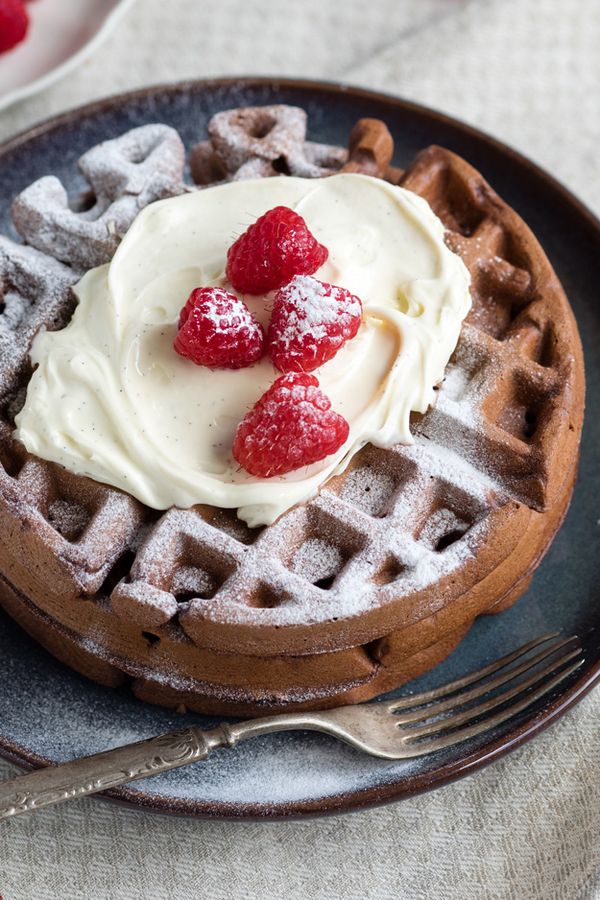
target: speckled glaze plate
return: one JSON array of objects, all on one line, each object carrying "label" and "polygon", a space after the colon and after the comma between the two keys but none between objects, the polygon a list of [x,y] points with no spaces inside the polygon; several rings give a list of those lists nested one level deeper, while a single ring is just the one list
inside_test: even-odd
[{"label": "speckled glaze plate", "polygon": [[[600,315],[597,262],[600,257],[600,223],[556,181],[515,152],[463,124],[394,97],[320,83],[257,79],[201,82],[149,89],[96,103],[44,123],[0,147],[0,232],[10,233],[9,204],[14,195],[39,176],[53,172],[74,192],[83,188],[74,161],[93,144],[138,125],[158,121],[177,127],[187,147],[203,136],[208,118],[218,110],[242,105],[290,103],[304,107],[309,115],[310,139],[344,144],[354,121],[363,115],[384,118],[396,140],[396,164],[405,165],[418,150],[432,143],[442,144],[467,158],[532,227],[557,270],[577,315],[586,355],[588,401],[579,480],[568,517],[528,591],[508,612],[479,619],[455,652],[435,670],[401,690],[423,690],[456,678],[547,632],[591,634],[600,623],[600,559],[594,551],[599,527],[600,472],[595,451],[600,444]],[[600,679],[600,646],[587,636],[585,665],[550,694],[486,736],[414,761],[389,762],[370,758],[321,735],[305,733],[273,734],[212,755],[211,759],[103,795],[148,810],[204,817],[275,818],[348,810],[409,796],[469,773],[509,751],[553,722]],[[26,766],[64,760],[144,738],[195,721],[212,728],[217,719],[176,713],[143,704],[129,694],[94,685],[56,662],[7,618],[0,614],[0,753]]]}]

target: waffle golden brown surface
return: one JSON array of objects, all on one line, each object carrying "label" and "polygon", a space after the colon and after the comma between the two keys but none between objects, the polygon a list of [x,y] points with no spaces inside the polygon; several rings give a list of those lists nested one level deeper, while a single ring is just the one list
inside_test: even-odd
[{"label": "waffle golden brown surface", "polygon": [[[461,255],[471,271],[473,306],[432,409],[412,422],[415,444],[384,449],[367,446],[307,504],[291,509],[271,526],[250,530],[232,511],[200,506],[158,514],[126,495],[27,454],[10,434],[30,373],[26,352],[37,328],[65,325],[72,311],[70,287],[85,266],[88,247],[94,260],[110,258],[114,243],[144,203],[184,190],[178,139],[172,128],[110,141],[110,152],[85,154],[103,175],[92,182],[98,214],[94,219],[86,209],[61,216],[56,184],[50,194],[37,183],[14,204],[20,232],[38,250],[0,239],[0,271],[4,308],[1,316],[0,549],[0,604],[59,659],[95,680],[113,687],[128,682],[137,697],[161,704],[218,713],[253,714],[283,708],[309,709],[365,700],[397,686],[436,665],[456,646],[479,614],[505,609],[522,593],[566,512],[574,483],[583,413],[584,379],[580,341],[570,306],[542,249],[525,224],[466,161],[436,146],[424,150],[404,173],[389,167],[393,145],[384,125],[369,119],[356,124],[348,151],[305,142],[305,114],[275,108],[235,111],[209,128],[211,139],[192,150],[192,170],[199,181],[275,174],[311,165],[306,177],[319,177],[340,169],[378,174],[424,196],[445,224],[449,246]],[[86,233],[89,219],[101,220],[112,237],[103,242],[101,225]],[[52,223],[53,243],[39,244],[46,223]],[[23,212],[34,198],[35,225]]]}]

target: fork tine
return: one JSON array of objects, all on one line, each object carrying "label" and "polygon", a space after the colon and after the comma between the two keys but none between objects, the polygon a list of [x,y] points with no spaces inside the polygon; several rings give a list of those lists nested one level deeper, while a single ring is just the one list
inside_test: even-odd
[{"label": "fork tine", "polygon": [[[431,718],[439,713],[456,708],[471,700],[489,693],[496,688],[514,679],[554,654],[560,649],[567,646],[577,638],[572,637],[564,641],[554,645],[528,658],[521,664],[502,671],[494,678],[482,680],[469,690],[459,692],[448,698],[405,713],[396,717],[398,724],[404,724],[421,721]],[[575,649],[574,653],[564,654],[553,662],[553,668],[556,669],[579,651]]]},{"label": "fork tine", "polygon": [[[557,661],[552,662],[541,670],[536,672],[513,687],[488,700],[478,704],[454,715],[448,716],[422,726],[412,727],[405,730],[405,739],[412,741],[417,738],[438,733],[454,728],[479,717],[484,713],[501,705],[543,680],[548,676],[556,672],[558,668],[581,653],[581,647],[578,647]],[[576,665],[580,665],[583,659],[579,659]]]},{"label": "fork tine", "polygon": [[[422,705],[431,701],[448,696],[501,669],[536,647],[558,637],[558,633],[549,633],[525,644],[510,653],[488,665],[468,675],[433,690],[400,698],[391,702],[386,705],[389,711],[394,711],[398,709],[406,709]],[[557,640],[552,647],[547,649],[549,654],[574,638]]]},{"label": "fork tine", "polygon": [[405,740],[405,747],[410,748],[410,757],[426,755],[435,751],[453,746],[479,734],[490,731],[496,726],[513,717],[550,691],[561,682],[578,669],[584,660],[580,659],[574,663],[554,678],[540,686],[537,690],[527,695],[524,699],[491,717],[487,717],[483,721],[467,727],[458,729],[452,733],[436,739],[423,741],[419,743]]}]

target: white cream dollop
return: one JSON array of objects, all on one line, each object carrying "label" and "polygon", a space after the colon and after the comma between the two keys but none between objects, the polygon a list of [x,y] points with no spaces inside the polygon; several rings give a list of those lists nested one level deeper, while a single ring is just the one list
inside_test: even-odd
[{"label": "white cream dollop", "polygon": [[[424,412],[434,399],[433,386],[441,380],[471,304],[468,271],[458,256],[445,247],[443,226],[425,201],[413,193],[366,175],[343,174],[319,180],[283,177],[236,182],[153,203],[138,215],[109,265],[90,270],[75,287],[79,303],[69,325],[61,331],[38,333],[30,355],[36,368],[28,388],[25,406],[17,418],[17,436],[34,455],[59,463],[74,472],[123,489],[153,508],[186,507],[201,503],[236,509],[251,526],[270,523],[292,505],[308,499],[368,441],[380,447],[410,441],[409,412]],[[363,300],[364,320],[357,336],[315,373],[334,407],[350,424],[349,440],[337,453],[316,464],[276,478],[258,479],[241,470],[230,452],[237,424],[278,375],[267,356],[249,369],[212,371],[181,358],[172,348],[179,313],[193,287],[226,284],[224,272],[228,246],[260,215],[276,205],[290,206],[303,216],[315,237],[329,248],[329,259],[314,276],[349,289]],[[270,297],[243,297],[262,324],[268,325]]]}]

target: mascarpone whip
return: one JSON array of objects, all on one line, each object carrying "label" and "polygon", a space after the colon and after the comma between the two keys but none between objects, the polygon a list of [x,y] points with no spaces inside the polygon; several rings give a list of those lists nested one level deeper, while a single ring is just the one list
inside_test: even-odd
[{"label": "mascarpone whip", "polygon": [[[443,225],[421,197],[376,178],[355,174],[342,174],[318,180],[284,177],[235,182],[153,203],[139,214],[109,264],[89,271],[74,288],[79,302],[69,326],[58,332],[39,332],[30,353],[36,369],[29,384],[25,406],[16,419],[18,437],[31,453],[62,465],[71,471],[122,488],[152,508],[187,507],[201,503],[236,509],[249,526],[272,523],[286,509],[313,496],[328,477],[344,468],[365,442],[384,447],[399,442],[412,443],[409,427],[410,411],[424,412],[434,399],[433,387],[441,380],[471,304],[468,271],[458,256],[445,247]],[[230,450],[238,423],[279,375],[267,356],[246,370],[209,370],[180,357],[173,349],[179,313],[193,287],[207,285],[228,286],[224,273],[228,247],[257,217],[276,205],[290,206],[303,216],[314,236],[330,250],[327,262],[314,274],[320,280],[344,286],[363,300],[364,320],[357,336],[314,373],[335,409],[349,421],[350,437],[340,451],[316,464],[273,479],[258,479],[241,470]],[[243,298],[265,328],[268,323],[271,296]]]}]

